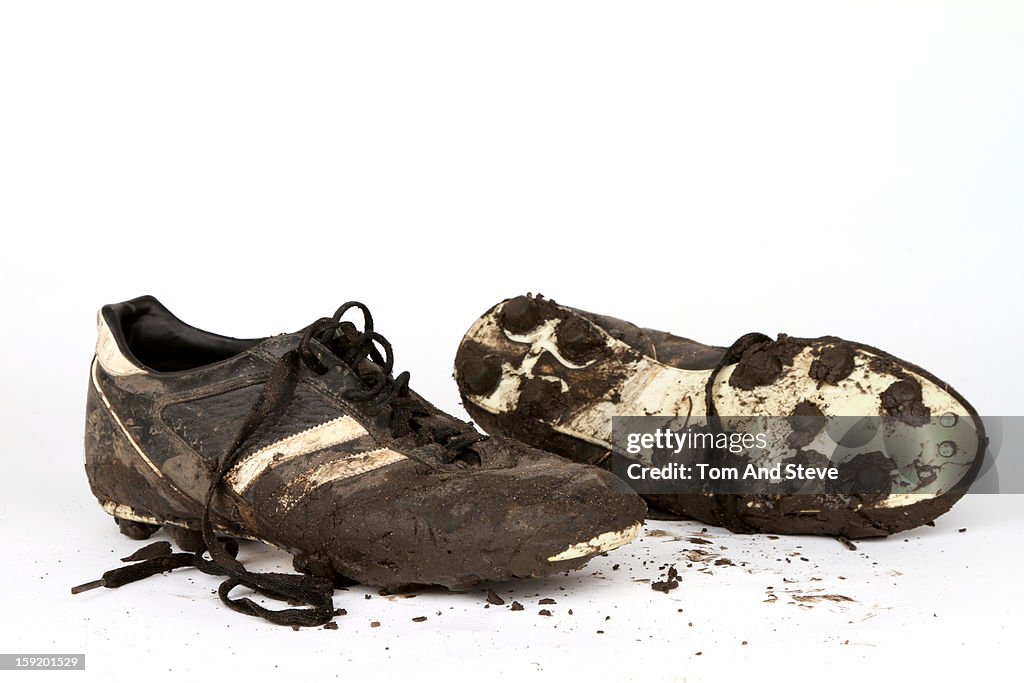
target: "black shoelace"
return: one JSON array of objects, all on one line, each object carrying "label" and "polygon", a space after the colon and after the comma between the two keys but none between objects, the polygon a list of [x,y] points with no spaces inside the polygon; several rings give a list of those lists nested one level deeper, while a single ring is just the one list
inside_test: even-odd
[{"label": "black shoelace", "polygon": [[[201,523],[203,546],[193,553],[173,552],[166,541],[152,543],[122,561],[135,563],[105,572],[101,579],[72,588],[72,594],[100,587],[115,588],[178,568],[191,566],[207,574],[229,577],[218,588],[219,599],[233,610],[282,625],[315,626],[327,623],[334,617],[333,581],[306,575],[248,571],[236,558],[238,546],[234,539],[216,536],[211,519],[211,505],[223,479],[245,451],[244,446],[264,421],[290,399],[299,378],[301,363],[320,375],[329,372],[332,364],[343,363],[361,379],[362,388],[349,390],[343,398],[360,403],[371,416],[390,408],[389,426],[394,439],[411,435],[416,444],[434,443],[444,445],[445,463],[465,466],[479,459],[468,447],[486,437],[445,416],[437,415],[410,393],[408,371],[392,377],[394,358],[390,342],[374,330],[370,310],[360,302],[347,302],[331,318],[321,318],[308,327],[296,348],[285,353],[277,363],[217,470],[207,491]],[[307,606],[276,610],[265,608],[248,597],[232,598],[230,592],[240,585],[267,597]],[[352,308],[359,308],[365,321],[361,332],[351,323],[340,320]]]}]

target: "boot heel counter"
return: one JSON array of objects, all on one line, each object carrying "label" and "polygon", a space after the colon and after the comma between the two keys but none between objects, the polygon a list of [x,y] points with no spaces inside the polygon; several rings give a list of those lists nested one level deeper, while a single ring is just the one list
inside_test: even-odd
[{"label": "boot heel counter", "polygon": [[113,510],[123,509],[131,511],[129,518],[144,521],[156,519],[173,523],[193,521],[198,518],[194,499],[183,492],[164,473],[144,450],[143,446],[130,436],[116,403],[112,404],[109,382],[113,379],[94,361],[88,390],[85,432],[85,468],[90,487],[94,495],[107,512],[118,517],[125,516]]},{"label": "boot heel counter", "polygon": [[112,407],[104,395],[101,382],[111,378],[140,374],[144,371],[128,359],[117,340],[104,314],[104,309],[100,309],[96,316],[97,331],[95,353],[90,365],[84,445],[86,474],[92,491],[101,504],[115,503],[134,506],[140,488],[145,488],[145,477],[140,477],[133,463],[133,445],[120,427]]},{"label": "boot heel counter", "polygon": [[98,393],[95,383],[96,363],[95,357],[90,366],[86,407],[84,442],[84,466],[88,482],[94,495],[102,504],[115,499],[112,482],[106,481],[102,474],[106,462],[115,457],[116,449],[114,442],[115,438],[112,421],[107,409]]},{"label": "boot heel counter", "polygon": [[102,387],[97,385],[99,369],[95,360],[91,369],[87,403],[85,437],[85,468],[90,487],[94,495],[105,508],[113,504],[127,506],[146,514],[158,514],[167,512],[154,505],[154,483],[139,462],[139,456],[136,447],[122,429],[112,407],[102,393]]}]

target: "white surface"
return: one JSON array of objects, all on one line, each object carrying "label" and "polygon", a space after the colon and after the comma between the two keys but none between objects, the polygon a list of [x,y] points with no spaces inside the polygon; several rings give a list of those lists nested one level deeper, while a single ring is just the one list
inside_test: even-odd
[{"label": "white surface", "polygon": [[[379,596],[376,588],[356,587],[336,592],[335,605],[346,609],[336,631],[274,627],[225,610],[214,593],[219,581],[187,569],[116,590],[100,589],[71,598],[68,587],[95,578],[142,545],[118,535],[113,524],[89,502],[79,486],[26,527],[5,523],[5,547],[23,550],[16,565],[5,567],[5,581],[16,581],[17,591],[9,592],[4,646],[15,651],[86,652],[89,675],[98,677],[139,667],[160,677],[189,672],[206,677],[218,671],[237,673],[239,681],[269,671],[279,678],[298,673],[314,674],[320,679],[350,680],[372,674],[402,680],[451,674],[457,680],[490,679],[495,672],[517,677],[539,672],[560,680],[586,674],[605,681],[649,676],[657,680],[777,680],[792,675],[798,680],[844,680],[865,676],[887,681],[904,672],[909,680],[964,678],[1012,665],[1019,647],[1024,593],[1020,579],[1023,496],[978,496],[966,501],[935,526],[887,540],[860,542],[853,553],[833,539],[736,536],[713,528],[704,537],[714,544],[691,544],[700,523],[650,521],[642,538],[566,577],[494,586],[507,605],[486,607],[484,590],[455,594],[440,591],[409,598]],[[253,567],[288,569],[287,557],[247,542],[242,559],[262,558]],[[642,580],[663,580],[669,562],[682,573],[680,587],[664,595]],[[798,603],[793,595],[843,595],[853,602]],[[697,550],[717,554],[687,569],[688,553]],[[513,598],[525,605],[521,613],[508,610]],[[36,535],[42,527],[50,534],[44,547]],[[538,605],[543,597],[555,598],[557,605]],[[724,557],[735,566],[715,566]],[[651,537],[652,529],[671,535]]]},{"label": "white surface", "polygon": [[[965,500],[933,528],[847,550],[834,540],[724,537],[725,556],[749,566],[684,571],[681,588],[665,596],[629,579],[657,577],[657,565],[678,560],[688,543],[648,537],[567,579],[499,588],[527,605],[522,613],[484,607],[480,594],[362,600],[362,589],[339,593],[340,630],[293,633],[220,609],[210,579],[182,573],[121,589],[70,597],[69,586],[95,578],[133,548],[91,500],[81,468],[81,428],[98,305],[150,292],[193,324],[242,337],[297,329],[349,299],[367,301],[418,391],[461,415],[450,366],[458,340],[477,315],[500,299],[526,291],[710,342],[726,343],[751,330],[811,335],[830,333],[875,345],[923,366],[958,388],[984,414],[1020,414],[1024,215],[1024,10],[1019,3],[940,3],[322,3],[3,3],[0,7],[0,266],[5,469],[0,477],[0,579],[5,598],[0,651],[87,652],[87,673],[43,675],[125,680],[133,668],[160,676],[311,672],[340,679],[466,677],[493,668],[513,674],[539,671],[565,678],[774,678],[796,670],[803,681],[933,671],[940,678],[1012,669],[1022,633],[1021,500],[1008,497]],[[857,601],[798,608],[779,589],[819,587]],[[537,616],[536,593],[558,599],[552,618]],[[783,562],[791,550],[812,560]],[[780,599],[763,604],[769,584]]]}]

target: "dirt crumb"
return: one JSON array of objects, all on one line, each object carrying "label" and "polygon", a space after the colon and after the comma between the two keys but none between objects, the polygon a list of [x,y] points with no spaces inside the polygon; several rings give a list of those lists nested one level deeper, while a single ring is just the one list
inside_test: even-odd
[{"label": "dirt crumb", "polygon": [[665,580],[655,581],[651,583],[652,590],[666,593],[679,587],[679,574],[674,565],[670,565],[668,569]]}]

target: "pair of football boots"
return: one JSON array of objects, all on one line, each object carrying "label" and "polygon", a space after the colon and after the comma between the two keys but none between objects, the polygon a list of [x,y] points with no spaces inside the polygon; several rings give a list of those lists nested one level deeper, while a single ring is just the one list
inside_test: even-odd
[{"label": "pair of football boots", "polygon": [[[179,320],[151,296],[101,308],[96,353],[90,371],[85,444],[86,470],[93,493],[126,535],[141,541],[162,528],[181,550],[164,541],[150,544],[95,581],[75,588],[115,587],[186,565],[224,578],[219,597],[234,610],[293,626],[324,624],[333,617],[333,588],[350,582],[393,590],[425,584],[460,589],[474,584],[548,575],[574,569],[638,536],[649,504],[663,513],[720,525],[739,532],[810,533],[856,537],[883,536],[931,521],[950,508],[976,474],[986,439],[976,412],[954,390],[923,370],[873,348],[833,338],[803,339],[747,335],[728,348],[713,347],[527,295],[501,302],[478,319],[466,334],[456,355],[455,376],[467,411],[490,435],[439,410],[409,388],[409,372],[395,373],[393,349],[363,304],[351,302],[298,332],[257,339],[236,339],[202,331]],[[847,415],[887,417],[920,432],[920,451],[885,457],[892,478],[903,486],[873,493],[648,493],[642,498],[609,470],[621,451],[612,435],[613,416],[800,416],[783,446],[804,459],[829,438],[828,418]],[[251,572],[237,558],[237,538],[254,540],[289,551],[300,574]],[[277,610],[251,597],[232,597],[235,586],[299,605]],[[948,435],[921,426],[935,419],[948,426]],[[880,456],[863,443],[855,455]]]}]

